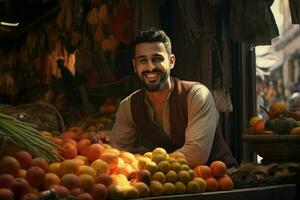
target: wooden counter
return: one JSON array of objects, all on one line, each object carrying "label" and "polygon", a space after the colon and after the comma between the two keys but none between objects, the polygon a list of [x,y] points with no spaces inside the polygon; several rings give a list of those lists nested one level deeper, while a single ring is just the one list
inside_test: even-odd
[{"label": "wooden counter", "polygon": [[257,187],[242,189],[235,189],[231,191],[225,191],[209,192],[194,194],[174,195],[170,196],[154,197],[142,198],[142,200],[170,200],[168,199],[177,200],[297,200],[296,193],[296,185],[292,184],[283,184],[285,185],[280,185],[261,187]]}]

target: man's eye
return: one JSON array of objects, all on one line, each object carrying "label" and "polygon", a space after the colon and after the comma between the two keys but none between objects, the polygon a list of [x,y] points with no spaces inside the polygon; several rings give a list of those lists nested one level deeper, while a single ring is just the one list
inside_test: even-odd
[{"label": "man's eye", "polygon": [[161,57],[156,57],[152,59],[154,63],[155,62],[162,62],[164,59]]},{"label": "man's eye", "polygon": [[147,61],[147,59],[145,58],[141,58],[137,60],[137,62],[142,63],[146,63]]},{"label": "man's eye", "polygon": [[147,59],[141,59],[140,58],[139,63],[145,64],[147,61]]}]

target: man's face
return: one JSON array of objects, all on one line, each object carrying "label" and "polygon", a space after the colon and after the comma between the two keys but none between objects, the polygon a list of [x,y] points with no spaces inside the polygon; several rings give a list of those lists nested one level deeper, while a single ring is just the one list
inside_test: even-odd
[{"label": "man's face", "polygon": [[133,60],[133,62],[136,74],[144,86],[147,91],[152,92],[157,91],[164,87],[170,77],[170,71],[173,67],[175,63],[175,57],[172,53],[171,56],[167,51],[164,44],[160,42],[156,42],[152,43],[141,43],[135,46],[135,57]]}]

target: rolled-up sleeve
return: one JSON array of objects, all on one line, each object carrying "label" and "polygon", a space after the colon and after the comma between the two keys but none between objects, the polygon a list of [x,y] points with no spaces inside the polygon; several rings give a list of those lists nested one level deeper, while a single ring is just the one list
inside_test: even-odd
[{"label": "rolled-up sleeve", "polygon": [[191,89],[188,95],[187,101],[188,109],[188,124],[185,133],[185,142],[183,147],[177,150],[185,154],[187,160],[192,168],[193,167],[200,164],[205,164],[209,157],[213,143],[214,136],[217,125],[218,124],[219,116],[217,109],[216,109],[213,97],[209,90],[205,86],[200,84],[195,84]]},{"label": "rolled-up sleeve", "polygon": [[135,124],[133,121],[130,106],[130,99],[131,98],[127,97],[120,104],[118,110],[116,114],[116,118],[112,129],[111,136],[111,141],[113,146],[121,150],[125,150],[128,151],[128,149],[132,147],[136,138],[136,129]]}]

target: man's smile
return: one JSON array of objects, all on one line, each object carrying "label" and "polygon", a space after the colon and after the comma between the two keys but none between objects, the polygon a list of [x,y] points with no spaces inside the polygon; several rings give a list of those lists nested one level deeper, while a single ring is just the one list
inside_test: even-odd
[{"label": "man's smile", "polygon": [[143,76],[145,81],[149,82],[153,82],[157,81],[160,77],[161,75],[161,71],[153,71],[151,72],[143,72],[142,75]]}]

